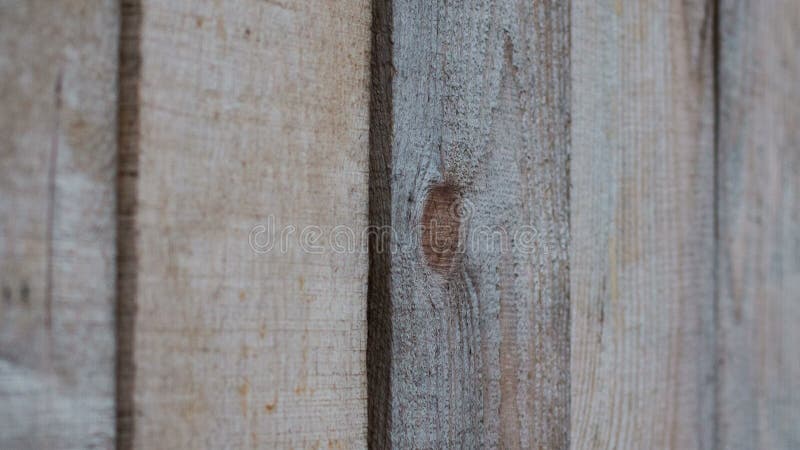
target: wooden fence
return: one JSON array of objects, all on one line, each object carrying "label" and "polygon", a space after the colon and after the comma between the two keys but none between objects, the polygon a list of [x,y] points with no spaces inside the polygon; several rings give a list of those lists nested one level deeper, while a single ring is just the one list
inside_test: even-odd
[{"label": "wooden fence", "polygon": [[0,0],[0,449],[436,448],[641,449],[800,449],[800,1],[789,0]]}]

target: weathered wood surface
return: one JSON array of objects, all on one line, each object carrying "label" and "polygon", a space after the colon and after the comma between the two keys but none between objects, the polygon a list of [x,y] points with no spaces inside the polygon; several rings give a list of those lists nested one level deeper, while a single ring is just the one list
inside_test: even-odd
[{"label": "weathered wood surface", "polygon": [[722,0],[720,12],[720,96],[718,173],[719,205],[718,342],[719,355],[718,449],[800,449],[800,274],[800,3],[793,1],[758,1]]},{"label": "weathered wood surface", "polygon": [[[307,252],[300,246],[303,227],[345,225],[358,232],[367,225],[369,1],[361,0],[329,2],[230,0],[144,0],[126,4],[126,24],[124,45],[141,64],[123,71],[123,140],[127,150],[122,175],[126,210],[122,209],[131,248],[125,248],[123,301],[127,331],[120,336],[129,360],[119,366],[131,389],[121,414],[123,446],[139,448],[357,448],[366,446],[366,377],[365,373],[367,253],[364,245],[344,253],[331,251],[326,230],[322,253]],[[258,253],[250,247],[251,236],[265,250],[266,234],[251,235],[254,226],[271,224],[276,236],[284,225],[297,227],[282,252],[279,241],[271,251]]]},{"label": "weathered wood surface", "polygon": [[575,0],[572,5],[572,116],[570,289],[572,309],[571,386],[571,446],[577,449],[703,449],[712,447],[714,411],[713,358],[714,169],[713,6],[709,1],[652,0],[632,2],[617,0]]},{"label": "weathered wood surface", "polygon": [[373,246],[373,261],[381,265],[370,281],[370,320],[370,342],[385,353],[370,354],[370,376],[384,374],[389,382],[371,381],[371,444],[381,448],[564,448],[568,440],[569,375],[568,280],[569,6],[566,2],[508,0],[455,2],[398,0],[376,6],[375,72],[372,148],[372,223],[393,226],[391,255],[379,255]]},{"label": "weathered wood surface", "polygon": [[22,2],[0,1],[0,295],[0,449],[76,449],[113,447],[114,423],[114,339],[113,320],[115,233],[114,209],[116,93],[119,10],[115,1],[61,0],[34,0]]}]

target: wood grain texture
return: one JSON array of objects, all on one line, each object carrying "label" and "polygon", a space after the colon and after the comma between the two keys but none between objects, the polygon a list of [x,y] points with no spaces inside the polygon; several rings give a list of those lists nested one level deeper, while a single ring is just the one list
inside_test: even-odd
[{"label": "wood grain texture", "polygon": [[[130,189],[127,231],[135,240],[127,251],[124,297],[129,328],[122,336],[131,361],[127,383],[133,390],[120,420],[127,421],[126,446],[137,448],[357,448],[366,446],[366,377],[365,373],[367,260],[366,246],[334,253],[325,233],[320,254],[301,247],[303,227],[316,225],[327,231],[339,224],[360,232],[367,224],[369,1],[144,0],[126,5],[127,13],[141,16],[126,19],[125,44],[139,64],[123,74],[134,108],[123,112],[126,146],[134,145],[136,155],[126,155],[126,189]],[[250,235],[256,225],[272,226],[275,247],[266,252],[269,230]],[[282,227],[296,227],[283,246],[277,240]],[[253,252],[249,240],[254,236],[263,253]]]},{"label": "wood grain texture", "polygon": [[717,449],[800,449],[800,270],[800,87],[800,2],[779,0],[754,2],[722,0],[720,4],[720,99],[718,165],[719,224],[718,277],[719,420]]},{"label": "wood grain texture", "polygon": [[714,171],[713,4],[700,0],[670,1],[575,0],[572,6],[572,122],[570,289],[572,297],[571,417],[571,446],[576,449],[703,449],[712,447],[714,411],[713,358]]},{"label": "wood grain texture", "polygon": [[443,1],[398,0],[378,3],[374,57],[373,128],[373,224],[392,226],[392,234],[377,242],[389,242],[389,256],[372,254],[384,272],[373,271],[370,295],[370,345],[387,351],[381,356],[370,355],[371,372],[389,376],[389,381],[371,383],[372,445],[379,448],[566,448],[569,418],[568,194],[569,122],[569,7],[565,2],[504,0],[451,2]]},{"label": "wood grain texture", "polygon": [[117,48],[119,10],[115,1],[61,0],[34,0],[22,2],[0,1],[0,292],[0,449],[65,449],[112,448],[114,432],[114,342],[113,319],[115,238],[114,206]]}]

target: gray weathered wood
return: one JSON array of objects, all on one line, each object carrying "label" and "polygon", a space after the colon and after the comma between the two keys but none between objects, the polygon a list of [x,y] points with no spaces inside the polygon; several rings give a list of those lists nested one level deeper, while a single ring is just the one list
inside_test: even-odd
[{"label": "gray weathered wood", "polygon": [[571,446],[576,449],[704,449],[712,447],[714,401],[713,376],[714,150],[713,137],[713,2],[698,0],[657,0],[635,1],[609,0],[575,0],[572,5],[572,118],[570,287],[572,308],[571,387]]},{"label": "gray weathered wood", "polygon": [[0,1],[0,295],[0,449],[77,449],[113,447],[114,425],[114,349],[113,308],[115,267],[114,222],[115,139],[118,24],[119,10],[115,0]]},{"label": "gray weathered wood", "polygon": [[[377,2],[374,59],[372,197],[373,224],[393,226],[389,256],[373,245],[373,265],[370,298],[370,347],[386,353],[370,355],[372,444],[378,448],[564,448],[568,441],[569,374],[568,281],[569,6],[566,2],[509,0],[451,2],[419,0]],[[387,376],[386,383],[373,377]]]},{"label": "gray weathered wood", "polygon": [[791,0],[759,1],[722,0],[720,4],[719,123],[718,174],[719,203],[718,344],[719,354],[718,449],[800,449],[800,274],[800,3]]},{"label": "gray weathered wood", "polygon": [[[365,0],[327,2],[240,0],[145,0],[127,3],[124,34],[125,64],[139,60],[139,66],[123,67],[122,134],[124,145],[121,217],[128,240],[121,259],[122,345],[127,361],[119,366],[128,389],[122,389],[121,442],[124,447],[185,449],[250,448],[357,448],[366,446],[366,377],[365,373],[367,253],[363,244],[344,252],[333,252],[327,231],[340,224],[360,233],[367,225],[369,2]],[[249,243],[254,226],[271,224],[277,240],[282,226],[296,227],[282,251],[279,241],[271,251],[255,253]],[[321,254],[306,251],[300,246],[305,226],[319,226],[326,231]],[[263,233],[253,237],[263,245],[267,237]]]}]

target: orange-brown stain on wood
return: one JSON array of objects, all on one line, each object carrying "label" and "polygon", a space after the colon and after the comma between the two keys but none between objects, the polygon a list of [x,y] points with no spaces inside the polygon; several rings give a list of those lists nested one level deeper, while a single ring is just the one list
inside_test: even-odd
[{"label": "orange-brown stain on wood", "polygon": [[247,416],[248,405],[247,398],[249,391],[250,386],[249,379],[245,378],[244,382],[238,387],[238,392],[241,398],[241,402],[240,404],[243,416]]},{"label": "orange-brown stain on wood", "polygon": [[252,443],[254,448],[259,448],[258,440],[258,436],[256,432],[255,431],[251,431],[251,435],[250,433]]},{"label": "orange-brown stain on wood", "polygon": [[421,246],[427,264],[436,272],[442,275],[449,274],[458,253],[461,222],[461,217],[459,213],[460,199],[459,193],[455,186],[447,183],[441,183],[433,186],[429,191],[425,200],[421,221]]}]

